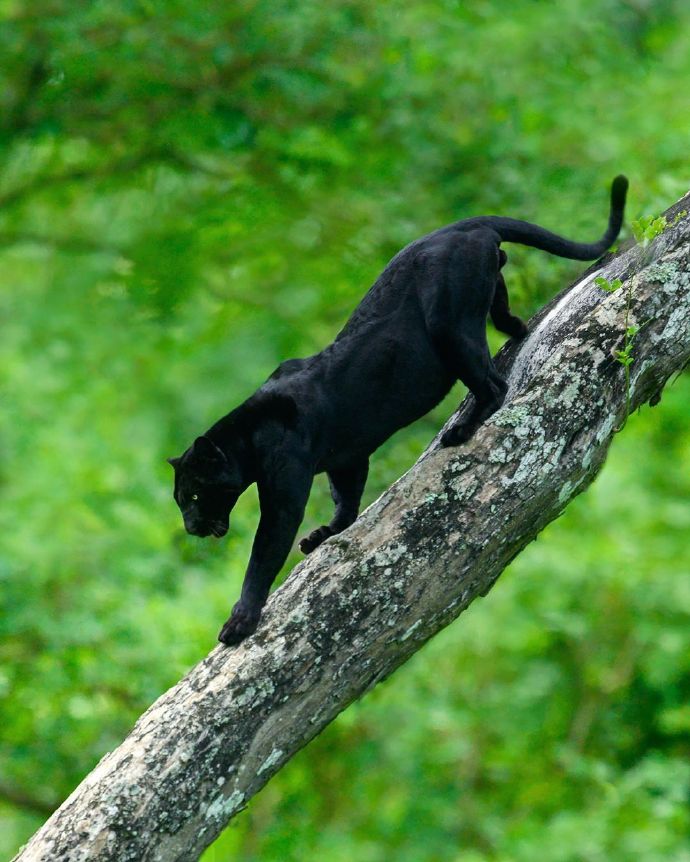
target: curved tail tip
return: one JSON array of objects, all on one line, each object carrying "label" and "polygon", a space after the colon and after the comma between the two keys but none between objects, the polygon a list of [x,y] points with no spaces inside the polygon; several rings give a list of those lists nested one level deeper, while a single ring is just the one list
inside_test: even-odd
[{"label": "curved tail tip", "polygon": [[612,183],[611,190],[611,199],[612,207],[618,209],[622,209],[625,203],[627,191],[629,185],[627,177],[623,175],[617,175]]}]

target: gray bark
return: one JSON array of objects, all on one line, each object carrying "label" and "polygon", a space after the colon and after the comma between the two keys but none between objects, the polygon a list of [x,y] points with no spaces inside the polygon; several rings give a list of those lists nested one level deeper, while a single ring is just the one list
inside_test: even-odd
[{"label": "gray bark", "polygon": [[[498,365],[510,370],[510,398],[466,446],[443,451],[435,440],[418,462],[341,535],[329,541],[298,566],[271,598],[257,633],[237,648],[217,647],[145,712],[121,746],[107,755],[21,851],[16,860],[133,860],[194,860],[281,766],[354,700],[392,672],[479,596],[485,595],[511,560],[593,480],[605,460],[610,441],[625,420],[626,390],[623,366],[612,355],[624,342],[626,303],[630,303],[630,322],[642,325],[634,344],[630,389],[632,408],[657,398],[667,379],[690,359],[690,218],[684,216],[645,248],[636,246],[608,259],[555,299],[532,322],[529,338],[500,352]],[[610,294],[593,285],[595,275],[624,279],[623,288]],[[690,207],[690,194],[669,211],[668,218]]]}]

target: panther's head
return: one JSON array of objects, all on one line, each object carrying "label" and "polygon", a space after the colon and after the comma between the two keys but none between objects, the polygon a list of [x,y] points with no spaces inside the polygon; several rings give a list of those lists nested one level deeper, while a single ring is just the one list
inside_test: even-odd
[{"label": "panther's head", "polygon": [[222,450],[206,436],[200,436],[180,457],[168,459],[175,471],[174,497],[182,514],[185,528],[189,534],[204,537],[213,535],[219,538],[228,532],[230,513],[246,485],[243,481],[243,472],[240,462],[232,454]]}]

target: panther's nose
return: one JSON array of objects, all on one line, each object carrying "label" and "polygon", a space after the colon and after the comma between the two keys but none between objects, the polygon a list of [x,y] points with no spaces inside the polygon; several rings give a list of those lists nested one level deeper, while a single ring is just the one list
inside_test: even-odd
[{"label": "panther's nose", "polygon": [[203,524],[197,521],[191,521],[185,520],[184,525],[187,532],[191,535],[202,537],[210,536],[210,529]]}]

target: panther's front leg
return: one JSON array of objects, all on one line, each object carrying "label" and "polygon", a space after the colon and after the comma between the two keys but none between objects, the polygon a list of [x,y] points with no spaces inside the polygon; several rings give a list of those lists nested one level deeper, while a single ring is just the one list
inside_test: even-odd
[{"label": "panther's front leg", "polygon": [[272,584],[288,556],[303,516],[314,475],[306,465],[305,459],[286,453],[279,463],[273,462],[270,469],[264,471],[257,481],[261,511],[261,515],[240,597],[219,635],[219,640],[226,645],[237,644],[255,631]]}]

